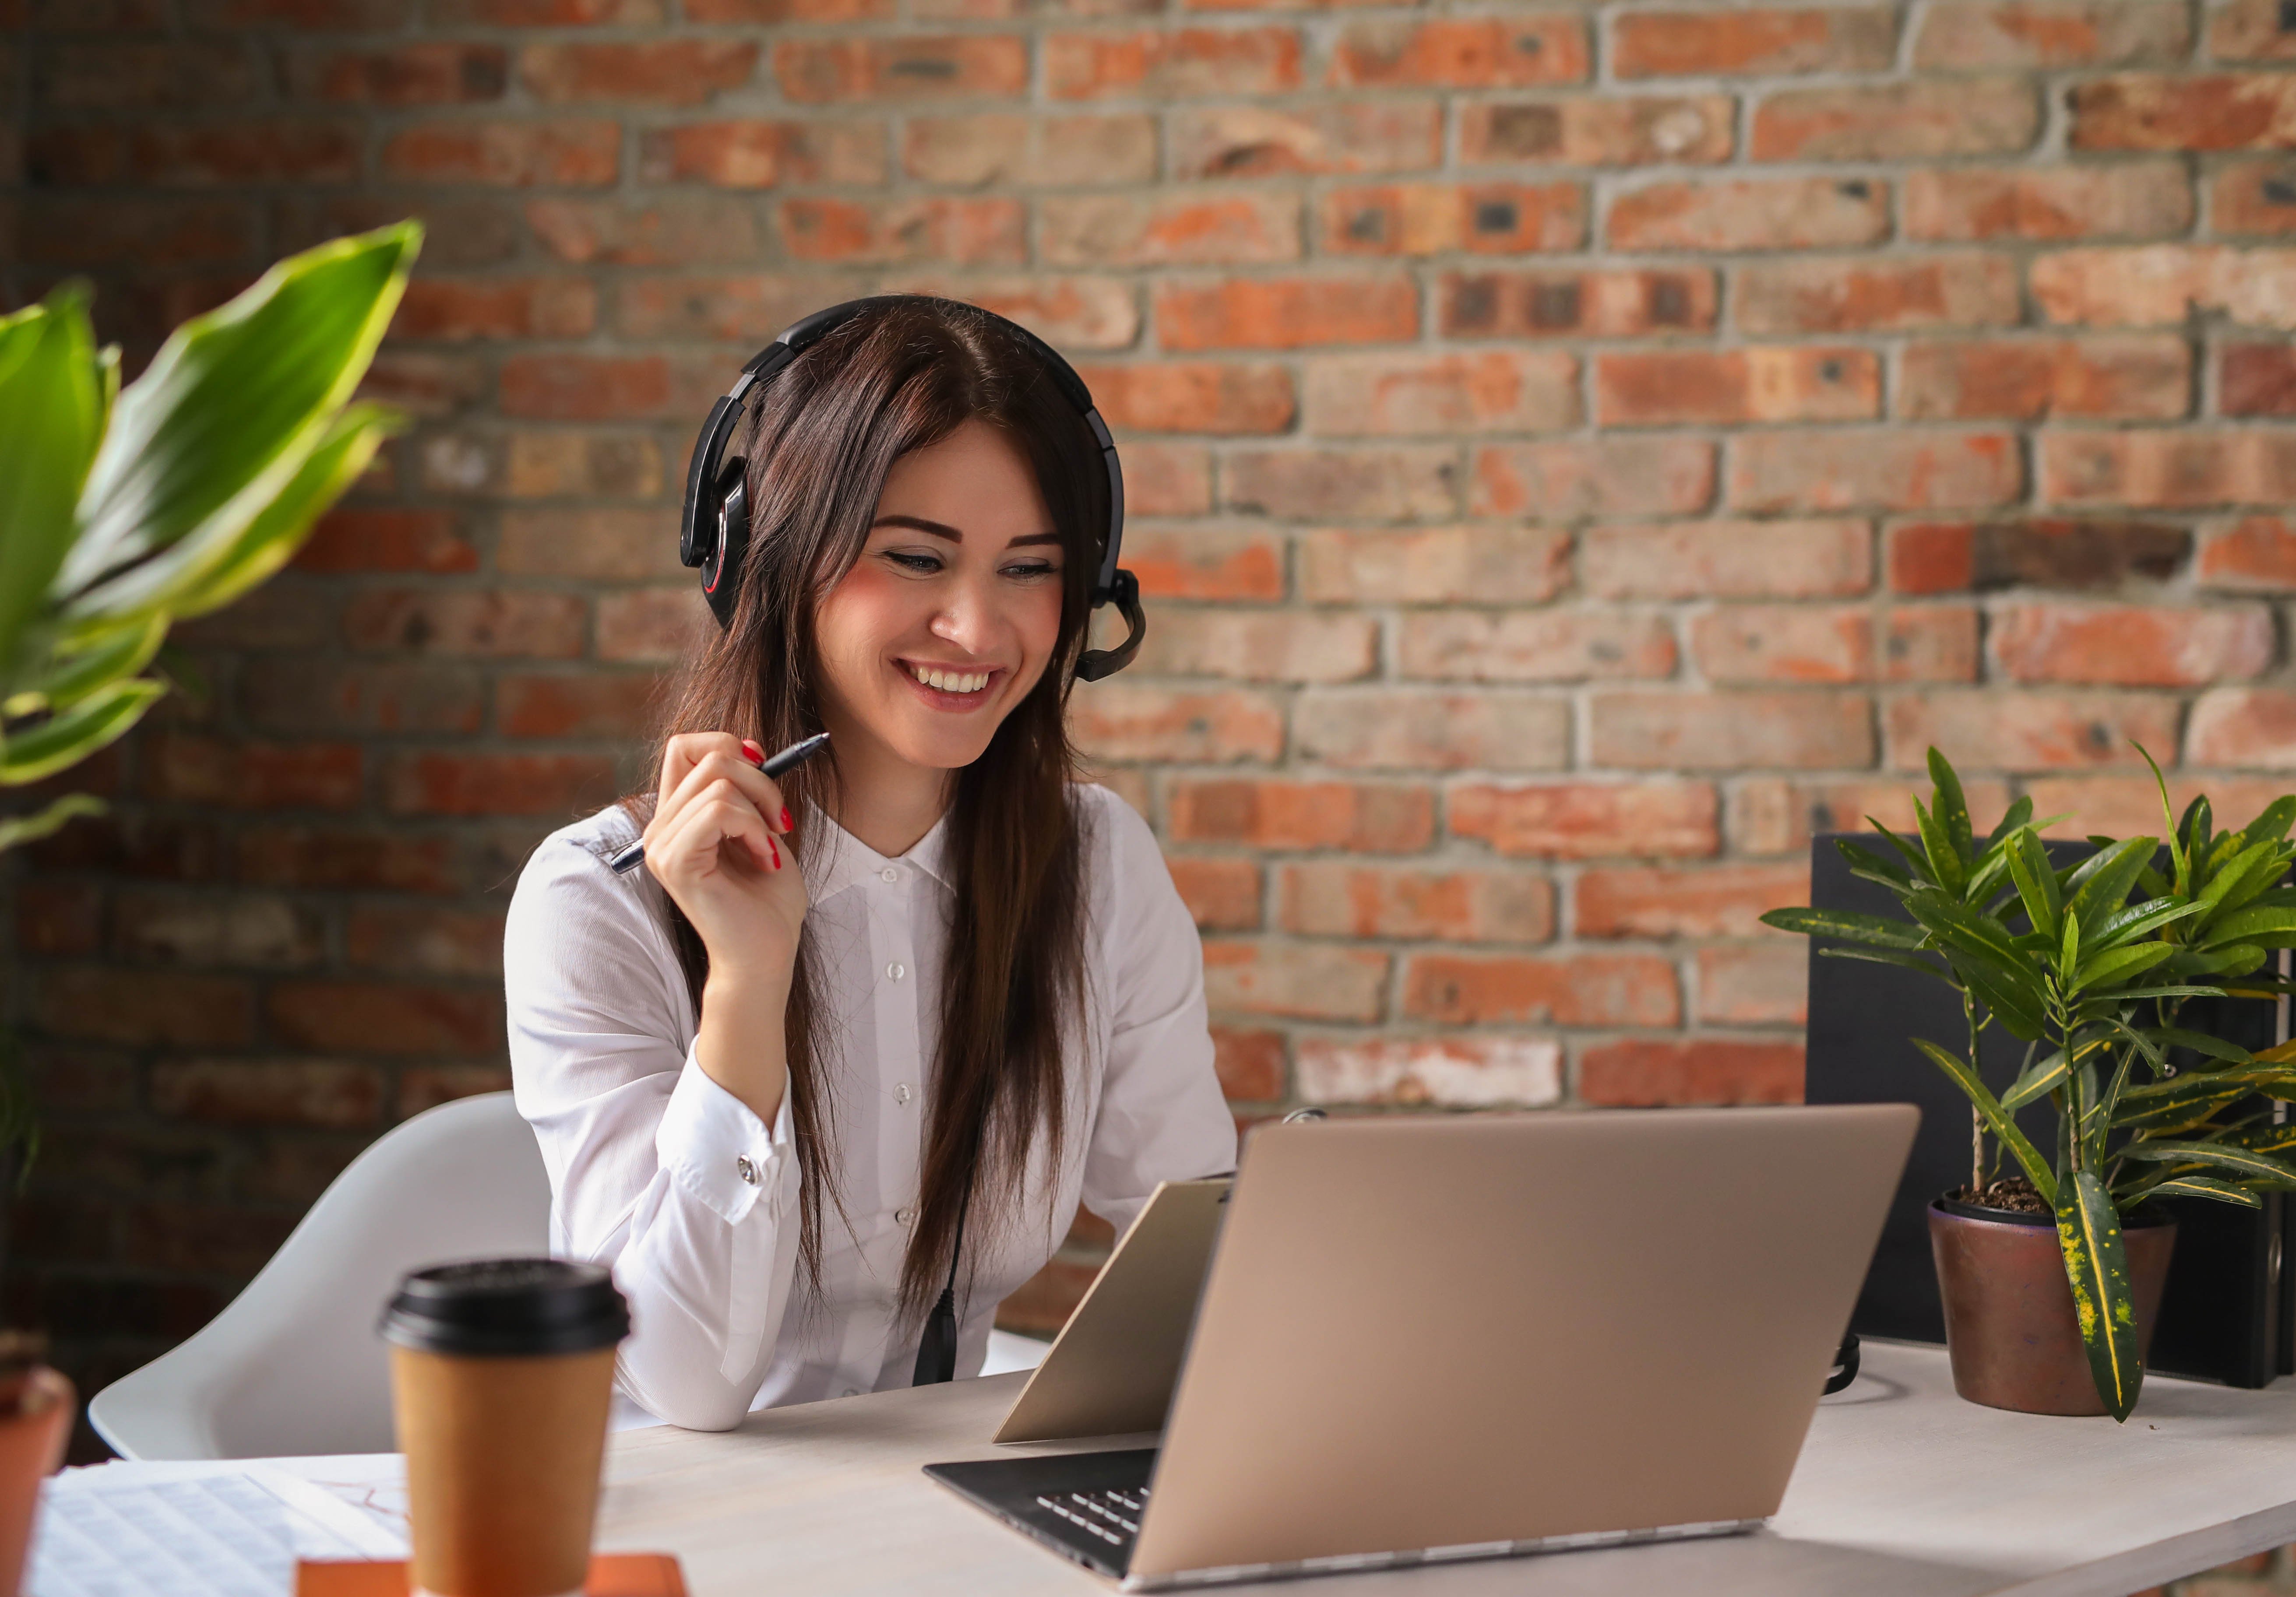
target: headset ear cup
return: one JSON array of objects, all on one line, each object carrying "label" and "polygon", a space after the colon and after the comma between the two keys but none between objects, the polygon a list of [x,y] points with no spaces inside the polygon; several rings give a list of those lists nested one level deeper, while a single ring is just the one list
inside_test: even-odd
[{"label": "headset ear cup", "polygon": [[750,521],[744,463],[737,459],[729,463],[720,483],[726,484],[718,500],[716,533],[707,551],[701,569],[704,594],[722,630],[730,627],[742,569],[750,537]]}]

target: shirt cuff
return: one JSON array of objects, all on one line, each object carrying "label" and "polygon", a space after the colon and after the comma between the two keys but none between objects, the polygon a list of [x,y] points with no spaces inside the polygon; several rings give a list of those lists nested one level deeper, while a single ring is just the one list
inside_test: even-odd
[{"label": "shirt cuff", "polygon": [[697,1065],[691,1046],[656,1134],[657,1159],[681,1188],[728,1224],[739,1224],[762,1199],[772,1199],[776,1212],[785,1172],[794,1159],[791,1112],[786,1089],[770,1134],[762,1119]]}]

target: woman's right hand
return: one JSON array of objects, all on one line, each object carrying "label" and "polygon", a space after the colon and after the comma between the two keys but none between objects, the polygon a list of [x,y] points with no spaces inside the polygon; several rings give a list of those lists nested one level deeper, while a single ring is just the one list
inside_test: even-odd
[{"label": "woman's right hand", "polygon": [[785,838],[791,821],[778,784],[758,768],[765,755],[758,746],[722,732],[673,735],[665,749],[655,814],[643,834],[646,866],[691,921],[709,953],[711,979],[743,977],[787,987],[808,904],[804,885]]}]

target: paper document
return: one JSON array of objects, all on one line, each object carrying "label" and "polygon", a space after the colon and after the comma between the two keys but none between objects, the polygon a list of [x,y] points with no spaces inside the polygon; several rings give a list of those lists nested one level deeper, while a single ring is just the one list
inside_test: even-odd
[{"label": "paper document", "polygon": [[34,1534],[28,1597],[292,1597],[297,1559],[394,1559],[406,1556],[405,1542],[318,1484],[270,1466],[242,1463],[118,1463],[65,1472],[44,1483],[40,1515]]}]

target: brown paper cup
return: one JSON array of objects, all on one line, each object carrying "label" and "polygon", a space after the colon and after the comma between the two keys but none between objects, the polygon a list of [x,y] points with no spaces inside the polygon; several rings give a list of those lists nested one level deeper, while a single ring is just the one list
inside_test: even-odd
[{"label": "brown paper cup", "polygon": [[627,1329],[627,1312],[603,1269],[554,1261],[523,1260],[448,1266],[408,1276],[383,1322],[390,1348],[397,1437],[406,1461],[412,1544],[411,1574],[418,1597],[565,1597],[580,1592],[587,1572],[618,1340]]}]

